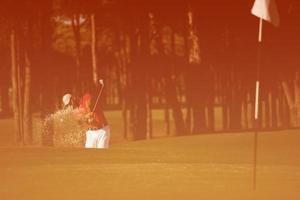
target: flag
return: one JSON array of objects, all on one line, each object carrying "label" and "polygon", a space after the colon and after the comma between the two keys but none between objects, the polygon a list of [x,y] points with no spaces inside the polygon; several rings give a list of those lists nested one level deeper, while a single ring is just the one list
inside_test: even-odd
[{"label": "flag", "polygon": [[254,4],[251,11],[252,14],[269,22],[275,26],[279,26],[280,22],[280,18],[278,12],[275,0],[255,0]]}]

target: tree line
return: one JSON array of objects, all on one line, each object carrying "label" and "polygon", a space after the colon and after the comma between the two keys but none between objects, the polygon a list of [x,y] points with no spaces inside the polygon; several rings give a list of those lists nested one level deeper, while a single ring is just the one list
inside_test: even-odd
[{"label": "tree line", "polygon": [[[229,4],[216,1],[152,1],[142,3],[138,1],[54,0],[39,1],[35,0],[14,1],[4,0],[1,7],[0,32],[1,109],[4,114],[10,113],[14,115],[16,131],[16,142],[29,145],[32,141],[32,113],[40,112],[43,118],[59,107],[61,96],[68,91],[78,97],[87,91],[96,91],[98,78],[103,78],[106,83],[104,98],[104,109],[118,109],[122,111],[125,138],[137,139],[152,138],[153,122],[152,110],[157,109],[164,110],[167,134],[181,135],[215,131],[216,117],[216,107],[221,110],[222,130],[251,130],[253,126],[254,95],[257,59],[257,20],[249,14],[253,2],[249,0],[242,3],[236,0]],[[266,25],[260,74],[262,85],[260,128],[285,128],[299,125],[300,112],[299,97],[299,59],[296,53],[300,43],[298,36],[299,30],[295,28],[299,23],[299,4],[295,1],[278,1],[283,26],[276,29]],[[170,133],[170,118],[174,119],[175,133]]]}]

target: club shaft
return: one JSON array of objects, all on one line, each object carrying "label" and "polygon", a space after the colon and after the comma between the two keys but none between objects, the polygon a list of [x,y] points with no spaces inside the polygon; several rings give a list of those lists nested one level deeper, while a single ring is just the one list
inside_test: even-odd
[{"label": "club shaft", "polygon": [[99,93],[98,94],[97,98],[92,111],[93,113],[95,110],[97,105],[103,90],[104,86],[102,85]]}]

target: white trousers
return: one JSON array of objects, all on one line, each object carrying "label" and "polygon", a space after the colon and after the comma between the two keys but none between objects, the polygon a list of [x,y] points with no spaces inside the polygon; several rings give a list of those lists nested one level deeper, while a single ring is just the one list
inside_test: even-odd
[{"label": "white trousers", "polygon": [[95,130],[88,130],[86,133],[86,139],[85,148],[107,148],[109,147],[110,131],[110,127],[108,126],[106,126],[101,129]]}]

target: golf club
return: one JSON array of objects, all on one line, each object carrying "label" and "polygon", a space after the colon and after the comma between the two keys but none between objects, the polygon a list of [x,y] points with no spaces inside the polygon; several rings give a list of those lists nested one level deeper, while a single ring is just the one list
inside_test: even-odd
[{"label": "golf club", "polygon": [[99,83],[101,86],[101,88],[99,92],[95,103],[92,111],[93,113],[95,110],[101,95],[104,87],[104,82],[102,78],[101,80],[100,78]]}]

